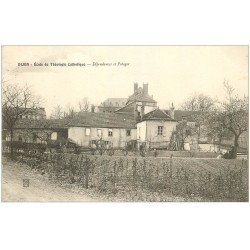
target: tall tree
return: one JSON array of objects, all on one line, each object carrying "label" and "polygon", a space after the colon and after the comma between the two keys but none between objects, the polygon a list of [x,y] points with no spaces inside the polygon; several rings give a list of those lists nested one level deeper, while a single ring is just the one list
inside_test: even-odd
[{"label": "tall tree", "polygon": [[7,128],[10,132],[10,143],[11,159],[13,159],[14,155],[13,143],[14,129],[15,126],[19,119],[21,119],[21,116],[26,113],[28,109],[32,109],[37,108],[40,102],[39,98],[34,95],[31,90],[27,85],[23,87],[17,84],[5,84],[3,87],[2,109],[2,113],[3,119]]},{"label": "tall tree", "polygon": [[215,102],[212,98],[208,96],[203,94],[199,94],[195,93],[184,102],[181,107],[182,107],[183,110],[196,111],[206,112],[211,110],[214,106]]},{"label": "tall tree", "polygon": [[88,99],[89,98],[85,97],[80,101],[78,102],[79,110],[85,112],[89,112],[90,110],[91,104]]},{"label": "tall tree", "polygon": [[54,108],[50,116],[51,119],[60,119],[64,118],[64,114],[63,109],[60,105],[58,105],[55,107]]},{"label": "tall tree", "polygon": [[76,116],[77,112],[76,112],[74,107],[69,104],[68,104],[66,108],[66,112],[64,112],[64,117],[68,118],[72,118]]},{"label": "tall tree", "polygon": [[180,150],[184,150],[184,146],[188,137],[197,135],[197,126],[193,126],[188,124],[187,121],[183,120],[184,121],[179,122],[176,127],[176,131],[175,131],[178,142],[179,140]]},{"label": "tall tree", "polygon": [[199,141],[201,137],[207,133],[207,118],[209,113],[214,110],[217,102],[216,100],[206,95],[202,94],[195,93],[186,100],[181,106],[183,110],[192,111],[196,111],[195,113],[191,115],[196,124],[197,128],[196,132],[198,136],[198,141]]},{"label": "tall tree", "polygon": [[231,132],[234,136],[234,144],[233,142],[234,149],[232,153],[232,158],[236,158],[238,150],[239,144],[238,142],[241,135],[248,130],[248,98],[246,97],[240,98],[236,95],[234,95],[234,90],[232,86],[228,82],[224,81],[224,85],[227,96],[226,101],[222,102],[214,114],[214,118],[215,124],[214,129],[217,134]]},{"label": "tall tree", "polygon": [[239,138],[242,134],[244,132],[248,131],[248,98],[246,97],[240,98],[236,95],[233,95],[234,91],[232,87],[228,82],[224,82],[224,86],[227,94],[228,96],[227,101],[223,102],[222,105],[221,110],[222,108],[221,114],[219,114],[219,118],[221,122],[222,127],[233,133],[234,137],[234,147],[233,158],[236,158],[238,150],[239,144],[238,145]]}]

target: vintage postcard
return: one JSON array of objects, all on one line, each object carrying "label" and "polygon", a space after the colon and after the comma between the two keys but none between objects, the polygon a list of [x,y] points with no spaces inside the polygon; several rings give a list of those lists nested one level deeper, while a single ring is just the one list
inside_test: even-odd
[{"label": "vintage postcard", "polygon": [[37,201],[42,202],[68,201],[127,202],[214,202],[221,201],[247,202],[249,198],[248,177],[248,46],[2,46],[2,201],[7,202]]}]

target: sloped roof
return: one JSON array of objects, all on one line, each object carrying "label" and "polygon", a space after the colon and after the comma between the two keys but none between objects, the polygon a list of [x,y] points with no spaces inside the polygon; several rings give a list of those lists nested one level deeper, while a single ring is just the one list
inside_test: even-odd
[{"label": "sloped roof", "polygon": [[71,119],[68,125],[68,127],[87,127],[106,128],[130,128],[128,129],[136,128],[136,122],[135,117],[131,115],[111,113],[101,113],[82,112],[82,113],[78,115],[78,116]]},{"label": "sloped roof", "polygon": [[[77,116],[73,118],[55,119],[43,119],[39,120],[23,119],[19,119],[15,127],[17,129],[62,129],[70,127],[85,127],[108,128],[124,128],[131,129],[136,128],[136,121],[133,115],[126,114],[102,113],[81,112]],[[7,128],[7,126],[3,124],[3,128]]]},{"label": "sloped roof", "polygon": [[146,114],[142,117],[142,121],[151,120],[161,120],[172,121],[176,121],[173,119],[167,114],[162,110],[160,109],[156,109]]},{"label": "sloped roof", "polygon": [[143,92],[142,88],[139,88],[138,90],[127,99],[127,104],[131,102],[137,101],[138,102],[144,102],[157,103],[151,96]]},{"label": "sloped roof", "polygon": [[[200,115],[201,113],[201,111],[195,111],[179,110],[175,110],[174,113],[174,119],[178,121],[180,121],[184,118],[189,122],[194,122],[195,120],[195,116]],[[168,110],[164,110],[164,112],[169,115],[170,115],[170,111]]]},{"label": "sloped roof", "polygon": [[[37,120],[31,119],[22,119],[18,120],[14,127],[17,129],[62,129],[67,128],[68,122],[69,124],[69,119],[65,119],[41,119]],[[4,122],[2,127],[7,128],[6,124]]]},{"label": "sloped roof", "polygon": [[134,108],[133,103],[130,103],[125,106],[116,110],[115,112],[118,113],[128,113],[133,114],[134,112]]}]

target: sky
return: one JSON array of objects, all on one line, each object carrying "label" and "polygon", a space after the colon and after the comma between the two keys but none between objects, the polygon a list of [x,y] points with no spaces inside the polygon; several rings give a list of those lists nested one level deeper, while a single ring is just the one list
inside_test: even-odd
[{"label": "sky", "polygon": [[[157,101],[160,108],[168,108],[171,102],[177,108],[194,93],[202,93],[220,99],[225,99],[223,84],[225,78],[235,89],[235,94],[248,96],[248,46],[243,46],[2,46],[2,84],[16,83],[21,85],[26,84],[30,86],[35,94],[42,97],[44,106],[48,116],[56,105],[60,105],[64,107],[71,105],[76,107],[79,100],[87,97],[91,103],[98,105],[107,98],[125,98],[133,93],[133,86],[136,81],[141,87],[143,83],[149,83],[149,93]],[[51,66],[51,63],[65,64],[67,66]],[[73,63],[85,64],[85,66],[72,66]],[[105,66],[96,66],[96,63],[105,63]],[[21,66],[20,63],[29,63],[29,66]],[[34,67],[35,63],[43,65]]]}]

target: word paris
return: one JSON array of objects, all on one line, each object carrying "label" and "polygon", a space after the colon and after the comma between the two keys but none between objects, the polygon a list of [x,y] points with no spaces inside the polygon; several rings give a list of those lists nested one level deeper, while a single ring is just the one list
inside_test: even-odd
[{"label": "word paris", "polygon": [[80,67],[91,66],[95,67],[104,66],[112,66],[116,67],[119,66],[126,67],[130,65],[130,63],[116,62],[108,63],[102,62],[82,63],[77,62],[77,63],[57,63],[51,63],[53,62],[47,63],[36,62],[31,64],[29,63],[18,63],[18,66],[33,66],[44,67],[42,66],[49,67],[68,67],[66,66],[72,67],[76,67],[74,66]]}]

